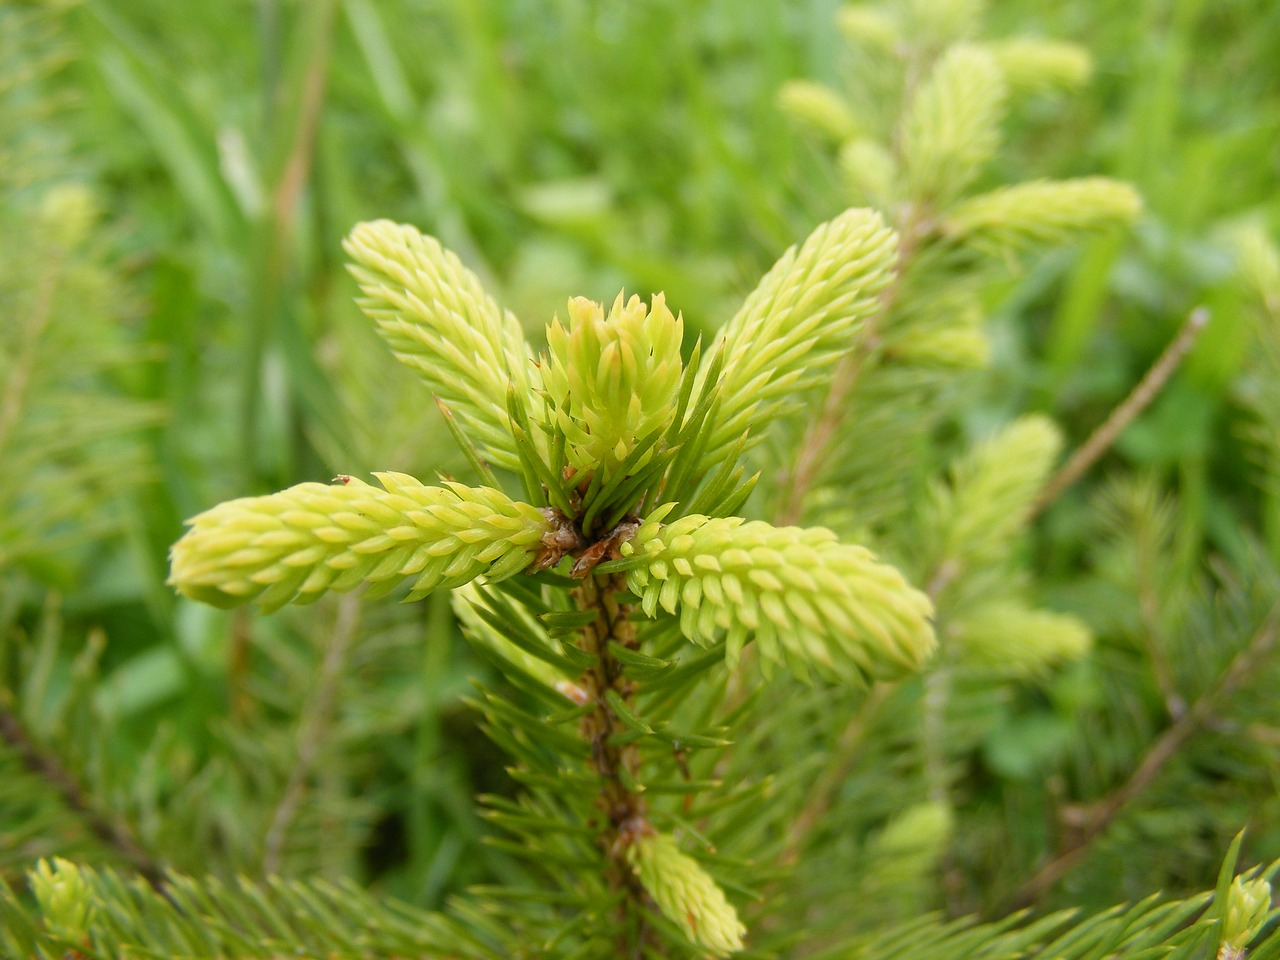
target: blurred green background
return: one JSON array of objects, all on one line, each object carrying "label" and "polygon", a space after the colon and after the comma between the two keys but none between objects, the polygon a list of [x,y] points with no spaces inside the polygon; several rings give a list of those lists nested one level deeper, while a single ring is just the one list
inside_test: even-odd
[{"label": "blurred green background", "polygon": [[[535,336],[569,296],[663,291],[693,333],[715,331],[781,251],[847,205],[829,152],[777,108],[778,88],[798,77],[839,85],[858,64],[836,30],[834,0],[635,0],[304,0],[4,2],[0,2],[0,323],[7,327],[0,418],[0,635],[0,678],[33,738],[59,753],[103,807],[127,816],[144,847],[182,870],[348,874],[428,906],[470,881],[507,875],[506,857],[480,845],[473,793],[509,790],[500,755],[479,732],[464,699],[488,668],[459,642],[445,598],[410,607],[334,600],[265,618],[216,612],[178,600],[164,583],[168,551],[185,518],[219,501],[348,471],[465,472],[429,396],[392,358],[355,307],[338,243],[357,220],[386,217],[414,224],[458,253]],[[1198,304],[1211,308],[1211,325],[1168,388],[1107,456],[1102,470],[1138,470],[1177,490],[1176,558],[1194,566],[1216,551],[1239,556],[1242,528],[1257,527],[1272,561],[1280,560],[1280,492],[1257,490],[1240,401],[1251,311],[1223,236],[1244,221],[1280,228],[1280,6],[1270,0],[1002,0],[989,6],[984,36],[1024,34],[1078,42],[1095,57],[1094,78],[1081,95],[1031,104],[1007,125],[1009,143],[989,181],[1103,174],[1133,182],[1147,204],[1137,230],[1034,260],[990,296],[997,362],[979,384],[987,419],[1038,409],[1055,417],[1074,446],[1122,399]],[[0,802],[15,830],[0,824],[0,869],[13,873],[45,854],[113,855],[75,815],[20,783],[19,760],[0,755]],[[1098,529],[1082,519],[1089,488],[1073,491],[1042,523],[1035,561],[1053,589],[1077,608],[1097,601],[1075,580]],[[1103,904],[1204,876],[1172,866],[1143,887],[1141,866],[1096,870],[1068,896]],[[1280,850],[1280,818],[1271,818],[1258,849]],[[1212,863],[1221,850],[1207,840],[1192,859]]]}]

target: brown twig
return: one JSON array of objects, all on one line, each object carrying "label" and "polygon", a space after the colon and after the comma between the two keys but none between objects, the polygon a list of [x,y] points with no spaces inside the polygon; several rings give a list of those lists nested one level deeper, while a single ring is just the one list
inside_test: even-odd
[{"label": "brown twig", "polygon": [[1044,487],[1031,510],[1030,517],[1034,518],[1052,503],[1090,468],[1115,441],[1123,430],[1153,401],[1175,371],[1209,320],[1209,313],[1204,307],[1193,310],[1178,333],[1142,379],[1121,404],[1117,406],[1106,420],[1069,459]]},{"label": "brown twig", "polygon": [[264,840],[263,847],[263,873],[268,874],[279,873],[288,832],[301,807],[323,742],[328,731],[337,690],[357,633],[360,616],[360,601],[355,595],[348,594],[340,597],[333,633],[326,646],[317,678],[315,690],[299,721],[296,759]]},{"label": "brown twig", "polygon": [[1211,722],[1216,708],[1253,674],[1261,659],[1269,653],[1275,642],[1280,621],[1280,604],[1276,604],[1248,642],[1236,655],[1216,683],[1154,741],[1127,781],[1113,792],[1084,811],[1080,817],[1081,825],[1059,852],[1018,889],[1013,901],[1020,906],[1030,906],[1050,889],[1086,855],[1092,844],[1132,800],[1146,790],[1192,735]]},{"label": "brown twig", "polygon": [[[618,909],[625,913],[628,903],[644,903],[648,896],[627,862],[627,849],[633,841],[650,831],[645,797],[628,786],[638,780],[640,756],[635,742],[615,743],[615,736],[627,732],[607,696],[612,692],[630,706],[634,704],[634,686],[621,665],[608,651],[610,641],[632,650],[639,646],[634,627],[629,618],[630,608],[617,599],[625,587],[625,582],[617,577],[588,575],[574,593],[579,609],[596,611],[596,619],[580,632],[580,647],[597,659],[577,683],[594,709],[581,720],[581,732],[590,745],[591,764],[601,783],[597,804],[605,819],[598,839],[609,866],[607,880],[611,887],[626,894]],[[652,933],[644,926],[633,943],[620,944],[619,956],[642,956]]]},{"label": "brown twig", "polygon": [[96,808],[91,798],[78,779],[55,755],[39,746],[27,731],[16,710],[12,695],[8,690],[0,689],[0,737],[19,758],[26,769],[52,787],[66,807],[84,823],[92,835],[116,852],[157,891],[163,891],[164,869],[143,847],[127,825]]}]

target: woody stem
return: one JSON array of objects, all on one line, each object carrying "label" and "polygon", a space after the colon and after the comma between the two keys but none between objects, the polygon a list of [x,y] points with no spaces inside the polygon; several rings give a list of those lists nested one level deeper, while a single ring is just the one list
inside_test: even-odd
[{"label": "woody stem", "polygon": [[[634,707],[634,684],[624,673],[622,665],[609,651],[610,641],[631,650],[638,647],[634,626],[629,619],[630,607],[617,599],[624,586],[618,577],[588,576],[574,594],[582,610],[593,610],[597,617],[580,632],[580,647],[597,659],[578,682],[595,708],[581,720],[581,732],[590,745],[591,763],[600,783],[597,804],[604,818],[598,839],[607,861],[607,880],[613,889],[625,892],[621,910],[647,897],[626,859],[627,848],[639,836],[648,831],[647,805],[638,785],[640,755],[634,742],[619,742],[627,729],[609,702],[619,697],[628,710]],[[635,947],[647,939],[643,931]]]}]

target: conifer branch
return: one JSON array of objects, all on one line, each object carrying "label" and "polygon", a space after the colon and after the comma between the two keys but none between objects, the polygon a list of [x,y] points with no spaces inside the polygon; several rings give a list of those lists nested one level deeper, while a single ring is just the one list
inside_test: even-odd
[{"label": "conifer branch", "polygon": [[290,771],[287,783],[272,817],[263,845],[263,874],[279,874],[288,832],[306,796],[308,784],[330,725],[335,698],[356,634],[360,618],[360,603],[356,596],[348,594],[338,598],[336,620],[319,669],[314,692],[303,712],[298,725],[296,760]]},{"label": "conifer branch", "polygon": [[1044,487],[1031,511],[1033,519],[1082,477],[1116,440],[1123,431],[1156,397],[1180,364],[1211,317],[1205,308],[1197,308],[1191,312],[1177,336],[1170,343],[1138,384]]},{"label": "conifer branch", "polygon": [[153,888],[161,891],[165,872],[160,864],[148,853],[125,823],[96,808],[91,796],[78,779],[56,756],[42,748],[29,734],[14,707],[13,695],[7,690],[0,688],[0,739],[16,754],[29,772],[49,785],[57,794],[67,809],[77,816],[100,842],[114,850]]},{"label": "conifer branch", "polygon": [[[628,859],[629,848],[636,840],[653,832],[647,817],[647,801],[633,786],[638,782],[640,755],[636,742],[615,742],[628,729],[609,702],[608,693],[616,694],[630,710],[634,705],[635,685],[624,673],[623,665],[608,651],[610,641],[628,650],[638,650],[639,645],[634,625],[630,620],[631,606],[619,601],[619,594],[626,590],[625,577],[589,575],[573,593],[580,610],[596,612],[595,619],[579,633],[580,648],[597,658],[577,682],[594,709],[582,718],[580,730],[589,744],[592,766],[601,783],[596,803],[604,817],[598,840],[609,865],[606,878],[610,887],[625,894],[617,907],[620,921],[633,912],[639,915],[648,895]],[[636,955],[653,935],[642,921],[641,931],[634,946],[624,940],[619,946],[619,956]]]},{"label": "conifer branch", "polygon": [[839,430],[849,413],[849,401],[855,391],[863,372],[879,346],[878,328],[891,309],[902,282],[902,276],[926,230],[922,222],[922,210],[911,205],[903,217],[897,258],[890,282],[880,294],[876,310],[869,316],[856,344],[837,364],[820,413],[809,425],[800,444],[794,463],[779,483],[780,499],[774,522],[780,526],[796,525],[803,518],[805,500],[824,468]]},{"label": "conifer branch", "polygon": [[797,863],[808,837],[823,820],[837,793],[852,771],[866,741],[868,735],[880,712],[899,688],[899,683],[886,681],[874,684],[841,733],[831,757],[810,791],[808,801],[794,821],[780,860],[782,866],[791,866]]},{"label": "conifer branch", "polygon": [[1082,810],[1067,810],[1073,825],[1078,824],[1076,831],[1060,848],[1057,854],[1019,888],[1013,899],[1016,906],[1030,906],[1056,885],[1059,880],[1085,858],[1094,843],[1127,805],[1147,789],[1192,736],[1211,722],[1216,709],[1257,671],[1263,659],[1272,652],[1280,625],[1280,603],[1271,609],[1261,625],[1210,688],[1153,742],[1128,779],[1112,793]]}]

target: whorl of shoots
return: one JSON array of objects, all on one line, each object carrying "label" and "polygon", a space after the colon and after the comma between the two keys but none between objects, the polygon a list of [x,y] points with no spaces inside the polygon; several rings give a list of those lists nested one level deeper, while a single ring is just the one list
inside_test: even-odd
[{"label": "whorl of shoots", "polygon": [[1006,82],[992,54],[974,45],[961,44],[948,48],[914,96],[904,122],[903,152],[907,185],[912,200],[942,207],[969,184],[994,154],[998,146],[1006,96]]},{"label": "whorl of shoots", "polygon": [[774,420],[794,403],[798,394],[821,380],[823,373],[837,358],[852,347],[858,326],[878,307],[878,295],[890,283],[897,256],[897,237],[876,211],[854,208],[819,226],[799,247],[791,247],[765,276],[719,336],[724,352],[720,408],[708,448],[707,463],[715,463],[749,427]]},{"label": "whorl of shoots", "polygon": [[841,143],[858,135],[858,126],[844,99],[834,90],[824,84],[805,80],[792,80],[783,85],[778,94],[778,106],[781,111],[806,127],[834,142]]},{"label": "whorl of shoots", "polygon": [[985,45],[999,66],[1012,95],[1030,95],[1078,89],[1087,82],[1092,72],[1092,60],[1087,50],[1075,44],[1029,38],[1014,38]]},{"label": "whorl of shoots", "polygon": [[378,473],[384,490],[351,477],[339,484],[303,483],[268,496],[234,499],[190,519],[191,529],[172,547],[170,583],[188,597],[226,608],[256,600],[267,611],[288,602],[309,603],[328,590],[347,591],[363,583],[373,584],[375,594],[388,592],[406,578],[414,577],[411,600],[438,588],[458,586],[483,575],[492,582],[519,572],[533,561],[551,527],[543,512],[491,488],[460,485],[427,486],[402,473]]},{"label": "whorl of shoots", "polygon": [[568,459],[577,469],[590,471],[600,465],[616,468],[639,442],[673,419],[683,370],[680,350],[683,333],[683,319],[672,315],[661,293],[653,296],[649,309],[636,295],[625,302],[620,292],[606,317],[601,304],[579,297],[568,301],[569,324],[567,330],[556,318],[547,329],[548,355],[542,364],[543,383],[553,408],[554,424],[566,434]]},{"label": "whorl of shoots", "polygon": [[436,240],[409,226],[383,220],[357,224],[342,245],[355,264],[350,268],[364,295],[357,301],[399,360],[415,371],[465,427],[467,433],[492,463],[515,470],[519,462],[510,428],[507,405],[508,385],[514,383],[520,396],[528,394],[535,371],[519,320],[503,310],[486,294],[478,278]]},{"label": "whorl of shoots", "polygon": [[1092,638],[1088,627],[1076,617],[1030,607],[1015,599],[985,601],[965,611],[957,618],[948,622],[947,635],[960,643],[966,652],[965,660],[1015,677],[1038,676],[1054,665],[1078,659],[1090,650]]},{"label": "whorl of shoots", "polygon": [[1061,181],[1042,180],[1002,188],[964,200],[951,209],[941,226],[943,233],[996,255],[1042,245],[1060,244],[1087,234],[1133,223],[1142,210],[1141,198],[1129,184],[1103,177],[1090,177]]},{"label": "whorl of shoots", "polygon": [[935,647],[930,599],[908,585],[896,568],[877,561],[867,548],[839,543],[832,532],[823,528],[775,527],[764,522],[690,515],[665,526],[650,519],[621,552],[643,556],[644,562],[628,570],[628,587],[641,598],[642,610],[654,617],[660,609],[679,616],[682,634],[705,647],[714,643],[720,630],[727,632],[726,662],[733,668],[748,638],[755,637],[764,670],[781,663],[806,680],[812,672],[843,683],[860,683],[869,678],[896,678],[919,669]]},{"label": "whorl of shoots", "polygon": [[668,834],[648,833],[638,837],[627,849],[627,859],[640,882],[667,918],[680,927],[689,939],[716,957],[724,957],[743,949],[746,930],[722,890],[696,860],[681,851],[676,840]]}]

